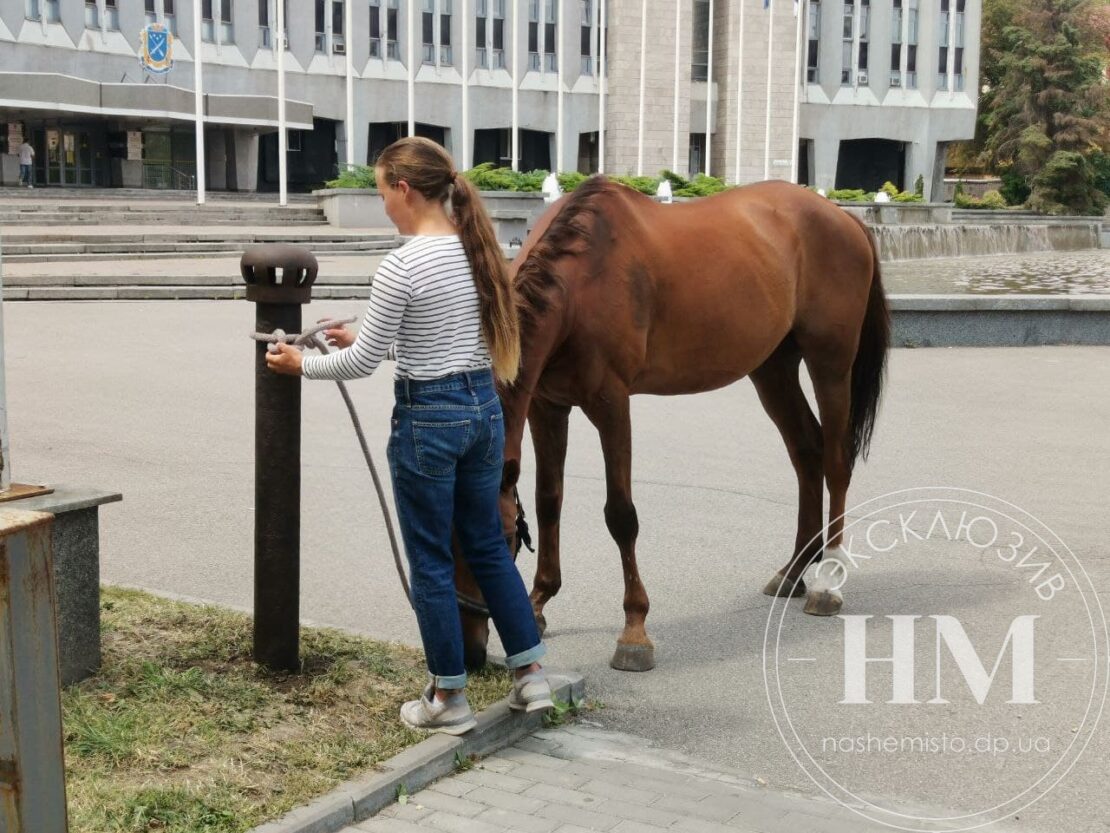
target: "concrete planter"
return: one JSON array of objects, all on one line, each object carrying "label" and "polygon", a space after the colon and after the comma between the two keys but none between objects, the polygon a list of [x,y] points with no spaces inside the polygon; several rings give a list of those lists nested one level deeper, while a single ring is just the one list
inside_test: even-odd
[{"label": "concrete planter", "polygon": [[[388,228],[392,225],[385,213],[378,189],[344,189],[317,190],[313,193],[331,225],[341,228]],[[482,191],[480,195],[494,223],[499,242],[508,247],[518,246],[546,207],[542,194],[498,191]]]}]

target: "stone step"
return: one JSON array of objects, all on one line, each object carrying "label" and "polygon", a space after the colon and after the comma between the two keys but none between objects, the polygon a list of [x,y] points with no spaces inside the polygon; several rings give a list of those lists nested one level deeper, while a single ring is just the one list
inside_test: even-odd
[{"label": "stone step", "polygon": [[[37,275],[6,279],[4,289],[6,299],[8,290],[37,289],[64,289],[150,287],[244,288],[244,282],[238,273],[223,275],[179,275],[167,276],[159,274],[118,276],[104,275],[83,276],[79,275]],[[347,286],[369,288],[372,269],[368,268],[366,276],[360,280],[349,275],[331,276],[319,273],[313,287],[324,286]]]},{"label": "stone step", "polygon": [[137,215],[131,216],[119,214],[92,213],[88,214],[44,214],[13,217],[0,214],[0,226],[57,226],[61,227],[119,225],[166,226],[192,225],[197,226],[227,225],[236,226],[293,225],[300,226],[321,224],[325,219],[319,216],[287,217],[269,217],[202,215]]},{"label": "stone step", "polygon": [[63,232],[42,234],[5,233],[3,240],[4,254],[30,254],[36,251],[62,252],[71,251],[96,251],[98,247],[110,245],[117,251],[129,246],[142,248],[162,246],[201,245],[218,245],[247,244],[269,242],[282,242],[311,246],[327,243],[376,243],[385,245],[398,243],[397,235],[386,232],[355,234],[339,232],[306,234],[294,232],[250,230],[240,231],[193,233],[186,231],[177,234],[165,233],[72,234]]},{"label": "stone step", "polygon": [[[245,287],[241,282],[237,285],[215,286],[171,285],[157,286],[133,285],[102,287],[61,287],[57,286],[35,287],[5,287],[3,291],[4,302],[57,300],[66,301],[93,300],[220,300],[245,299]],[[370,291],[370,286],[349,284],[325,285],[314,287],[312,296],[314,300],[341,299],[368,299]]]},{"label": "stone step", "polygon": [[[168,245],[147,248],[111,247],[104,251],[78,250],[74,248],[64,251],[36,251],[31,253],[11,254],[5,249],[4,256],[6,263],[48,263],[71,262],[75,264],[94,261],[123,260],[127,261],[163,259],[170,255],[175,259],[192,259],[241,255],[245,247],[241,245],[196,244],[192,247]],[[396,243],[371,241],[367,242],[354,241],[350,242],[305,243],[305,248],[317,255],[364,255],[382,254],[396,247]],[[47,246],[43,249],[64,248]]]},{"label": "stone step", "polygon": [[[32,189],[13,187],[0,188],[0,198],[15,200],[51,201],[90,200],[130,201],[137,200],[195,202],[197,193],[193,190],[116,188],[70,188],[54,186]],[[206,190],[205,198],[207,203],[234,202],[247,202],[277,206],[279,198],[277,192],[235,192]],[[292,204],[315,204],[317,198],[309,193],[289,193],[286,200]]]}]

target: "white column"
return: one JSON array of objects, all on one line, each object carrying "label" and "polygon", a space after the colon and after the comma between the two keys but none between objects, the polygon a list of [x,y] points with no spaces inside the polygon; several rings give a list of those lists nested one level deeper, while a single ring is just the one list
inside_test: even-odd
[{"label": "white column", "polygon": [[772,83],[774,19],[775,13],[774,0],[769,0],[768,15],[769,13],[767,52],[767,72],[765,124],[765,141],[764,180],[770,179],[771,153],[770,143],[771,139],[771,118],[772,108],[771,103]]},{"label": "white column", "polygon": [[742,131],[743,117],[743,88],[745,31],[744,0],[739,0],[739,36],[737,52],[737,91],[736,100],[737,114],[735,160],[735,181],[737,185],[742,184],[742,149],[743,135]]},{"label": "white column", "polygon": [[462,0],[461,41],[461,52],[460,67],[462,75],[462,121],[461,168],[465,170],[471,167],[469,113],[469,82],[468,57],[470,51],[468,35],[468,30],[470,22],[469,5],[469,0]]},{"label": "white column", "polygon": [[[277,0],[277,44],[278,54],[277,63],[278,85],[278,114],[279,130],[278,143],[279,165],[279,204],[283,206],[287,205],[287,130],[285,76],[284,70],[286,33],[285,6],[284,0]],[[198,5],[200,0],[195,0]]]},{"label": "white column", "polygon": [[355,141],[354,137],[355,123],[354,98],[354,80],[353,59],[352,55],[354,42],[353,33],[353,6],[354,0],[345,0],[344,7],[344,38],[346,65],[346,88],[347,144],[346,163],[348,167],[353,167],[355,163]]},{"label": "white column", "polygon": [[707,70],[706,105],[705,173],[710,176],[711,170],[712,122],[713,105],[712,96],[713,72],[714,2],[709,0],[708,43]]},{"label": "white column", "polygon": [[673,37],[675,42],[673,114],[674,119],[673,132],[673,147],[672,170],[678,174],[679,168],[679,113],[680,91],[680,56],[681,34],[681,14],[682,0],[675,0],[675,20]]},{"label": "white column", "polygon": [[637,176],[643,176],[644,130],[646,83],[646,38],[647,0],[641,0],[641,35],[640,44],[641,48],[638,129],[637,152]]},{"label": "white column", "polygon": [[415,21],[417,0],[409,0],[408,5],[407,33],[408,81],[407,97],[408,111],[408,136],[415,136],[415,79],[417,63],[417,48],[415,42]]},{"label": "white column", "polygon": [[599,0],[599,12],[600,16],[599,39],[600,43],[599,52],[599,158],[598,173],[604,173],[605,169],[606,105],[607,79],[606,50],[607,5],[608,0]]},{"label": "white column", "polygon": [[794,72],[792,127],[791,168],[790,182],[798,183],[798,174],[800,93],[804,80],[804,68],[802,57],[804,50],[804,22],[807,12],[808,0],[803,1],[799,0],[794,5],[796,20],[796,31],[795,44],[796,56]]},{"label": "white column", "polygon": [[205,160],[203,91],[202,82],[202,31],[201,0],[193,0],[193,14],[194,36],[193,50],[194,72],[196,156],[197,205],[205,204],[205,175],[206,171]]},{"label": "white column", "polygon": [[556,41],[555,47],[557,66],[557,114],[556,137],[556,159],[553,169],[555,173],[561,172],[564,164],[564,120],[565,116],[564,103],[564,82],[565,50],[563,46],[566,40],[564,28],[565,19],[564,12],[565,0],[557,0],[557,10]]},{"label": "white column", "polygon": [[524,0],[512,0],[512,52],[513,74],[511,144],[512,166],[513,171],[519,170],[519,96],[521,57],[520,52],[520,21],[518,13]]},{"label": "white column", "polygon": [[0,494],[5,493],[11,489],[11,462],[7,416],[3,312],[3,252],[2,235],[0,235]]}]

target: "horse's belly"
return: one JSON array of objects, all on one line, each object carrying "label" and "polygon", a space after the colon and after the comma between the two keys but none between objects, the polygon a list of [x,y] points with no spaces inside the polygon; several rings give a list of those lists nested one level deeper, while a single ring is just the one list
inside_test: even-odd
[{"label": "horse's belly", "polygon": [[724,387],[746,376],[760,365],[765,357],[761,357],[759,361],[754,363],[736,363],[726,367],[717,367],[695,366],[682,369],[646,367],[633,382],[632,394],[681,395],[705,392]]}]

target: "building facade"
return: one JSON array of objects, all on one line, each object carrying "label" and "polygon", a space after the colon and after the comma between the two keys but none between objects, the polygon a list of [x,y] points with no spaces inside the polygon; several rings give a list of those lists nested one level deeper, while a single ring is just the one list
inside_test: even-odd
[{"label": "building facade", "polygon": [[[284,0],[289,188],[314,188],[348,162],[368,163],[390,142],[412,132],[444,143],[462,169],[485,161],[520,168],[655,174],[666,168],[685,174],[706,170],[731,182],[792,178],[823,187],[875,187],[888,179],[904,187],[941,176],[945,145],[973,135],[978,71],[979,0],[770,0],[732,0]],[[15,152],[25,137],[36,149],[36,182],[47,185],[189,187],[195,175],[194,2],[200,3],[206,181],[215,190],[276,190],[278,186],[277,0],[0,0],[0,119],[8,132],[1,173],[6,184],[18,177]],[[162,24],[173,34],[173,69],[155,76],[140,65],[141,32],[148,23]]]}]

